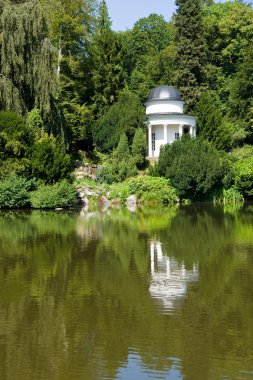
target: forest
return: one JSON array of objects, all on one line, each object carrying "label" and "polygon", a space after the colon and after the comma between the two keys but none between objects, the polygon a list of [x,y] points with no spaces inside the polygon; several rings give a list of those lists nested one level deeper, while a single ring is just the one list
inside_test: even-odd
[{"label": "forest", "polygon": [[[131,29],[119,32],[113,31],[107,5],[105,0],[0,0],[0,208],[25,207],[63,207],[76,203],[76,191],[73,185],[73,171],[78,162],[97,163],[99,168],[96,181],[98,186],[119,186],[118,195],[124,197],[136,190],[140,197],[147,199],[157,198],[173,202],[177,199],[194,201],[213,200],[220,202],[239,202],[253,198],[253,8],[246,1],[239,0],[216,3],[211,0],[176,0],[176,12],[168,23],[162,15],[152,14],[137,21]],[[179,90],[185,103],[185,112],[197,117],[197,139],[184,138],[163,148],[157,165],[148,167],[146,159],[146,121],[144,104],[151,90],[162,84],[173,86]],[[146,173],[144,182],[140,179]]]}]

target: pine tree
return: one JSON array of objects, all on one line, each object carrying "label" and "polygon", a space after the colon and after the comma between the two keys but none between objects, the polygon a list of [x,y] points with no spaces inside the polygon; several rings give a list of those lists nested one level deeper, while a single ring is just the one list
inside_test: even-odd
[{"label": "pine tree", "polygon": [[175,37],[175,42],[177,47],[176,64],[178,68],[176,80],[176,84],[181,93],[186,105],[187,110],[193,110],[201,92],[201,87],[204,81],[205,64],[206,60],[206,50],[204,36],[204,30],[202,16],[201,0],[176,0],[177,10],[175,21],[176,32]]},{"label": "pine tree", "polygon": [[229,101],[230,113],[231,116],[237,118],[240,122],[244,124],[246,128],[249,133],[249,141],[252,142],[253,140],[253,48],[251,45],[247,52],[243,61],[239,66],[236,75],[235,75],[231,84]]},{"label": "pine tree", "polygon": [[57,133],[60,119],[55,99],[56,83],[56,74],[52,46],[47,36],[47,23],[42,9],[38,0],[34,0],[22,4],[4,5],[1,17],[1,37],[0,96],[0,107],[4,110],[9,110],[14,111],[20,114],[25,114],[34,108],[38,108],[50,131]]},{"label": "pine tree", "polygon": [[122,89],[124,84],[123,57],[123,50],[120,36],[111,30],[111,24],[105,0],[103,0],[100,5],[99,12],[98,25],[94,35],[93,45],[91,53],[92,53],[93,74],[92,79],[95,93],[93,99],[95,103],[97,111],[101,113],[104,107],[107,107],[117,99],[120,89]]}]

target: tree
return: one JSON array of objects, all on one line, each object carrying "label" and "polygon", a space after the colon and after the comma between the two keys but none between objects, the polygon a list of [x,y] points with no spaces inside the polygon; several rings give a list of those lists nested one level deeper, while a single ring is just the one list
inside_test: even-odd
[{"label": "tree", "polygon": [[230,111],[230,115],[237,119],[239,123],[244,124],[246,128],[249,133],[249,139],[252,143],[253,139],[253,49],[251,45],[242,63],[240,64],[237,72],[233,79],[230,89],[229,104]]},{"label": "tree", "polygon": [[204,37],[204,33],[202,9],[200,0],[177,0],[176,2],[177,10],[175,18],[175,26],[176,30],[175,37],[175,42],[177,51],[176,56],[177,73],[176,80],[176,84],[181,93],[186,105],[187,110],[192,111],[200,95],[205,79],[206,51],[206,46]]},{"label": "tree", "polygon": [[251,6],[241,1],[227,1],[222,3],[212,5],[204,8],[205,37],[208,45],[207,54],[207,81],[209,88],[215,90],[219,96],[223,104],[224,111],[227,112],[229,107],[227,103],[230,91],[230,84],[232,76],[236,73],[239,64],[242,62],[253,37],[253,11]]},{"label": "tree", "polygon": [[186,136],[180,140],[176,141],[172,144],[168,144],[162,147],[161,150],[158,165],[159,174],[169,179],[172,186],[175,187],[180,197],[190,199],[196,201],[209,198],[213,191],[222,187],[222,181],[226,173],[227,168],[225,163],[222,159],[222,155],[209,143],[199,138],[195,139]]},{"label": "tree", "polygon": [[102,167],[98,175],[99,182],[105,182],[109,183],[118,182],[123,182],[127,178],[136,175],[137,171],[135,161],[132,156],[131,158],[128,140],[126,134],[123,133],[120,138],[119,142],[116,149],[113,152],[108,161]]},{"label": "tree", "polygon": [[39,1],[35,0],[23,4],[5,5],[1,16],[1,50],[0,105],[3,110],[11,110],[23,115],[30,111],[35,107],[39,109],[42,117],[47,126],[47,129],[56,133],[61,132],[60,117],[55,97],[56,85],[56,74],[53,57],[52,46],[48,38],[47,22]]},{"label": "tree", "polygon": [[98,25],[94,33],[91,51],[92,61],[92,83],[94,87],[94,94],[93,99],[95,103],[96,111],[101,115],[105,109],[107,109],[111,104],[117,100],[119,92],[124,86],[123,55],[122,41],[119,35],[111,30],[111,22],[108,15],[108,12],[105,0],[102,0],[99,11]]},{"label": "tree", "polygon": [[132,150],[132,155],[135,160],[138,169],[142,169],[145,165],[146,161],[147,145],[146,133],[145,132],[142,128],[138,128],[135,133],[133,140],[132,147],[131,152]]},{"label": "tree", "polygon": [[145,120],[145,112],[138,96],[125,90],[124,92],[120,93],[118,101],[111,106],[108,111],[97,120],[93,127],[92,131],[94,142],[98,149],[104,152],[111,152],[117,145],[120,139],[122,132],[126,134],[131,145],[133,137],[137,128],[142,128]]},{"label": "tree", "polygon": [[92,117],[92,112],[90,108],[91,98],[94,94],[91,81],[92,73],[92,66],[90,49],[92,34],[94,30],[95,20],[95,0],[41,0],[49,23],[49,31],[51,39],[57,52],[57,74],[59,82],[59,101],[62,107],[67,128],[68,141],[70,150],[74,151],[81,148],[89,150],[92,144],[92,138],[90,128]]},{"label": "tree", "polygon": [[0,112],[0,177],[4,177],[9,175],[10,173],[15,172],[24,173],[29,171],[30,165],[29,151],[30,147],[34,143],[35,139],[35,132],[31,125],[28,125],[23,117],[12,112]]},{"label": "tree", "polygon": [[72,164],[70,156],[66,154],[66,150],[64,144],[62,140],[59,136],[57,138],[44,132],[39,140],[35,142],[31,149],[31,158],[32,174],[38,179],[47,184],[53,183],[61,179],[63,179],[69,176],[72,169]]},{"label": "tree", "polygon": [[124,46],[126,51],[125,66],[127,74],[127,80],[129,88],[137,94],[144,101],[145,101],[151,89],[157,86],[158,84],[171,83],[173,75],[174,62],[173,31],[173,27],[171,23],[166,22],[162,16],[156,14],[152,14],[145,18],[142,18],[134,24],[133,29],[124,33]]},{"label": "tree", "polygon": [[246,135],[245,130],[238,125],[235,121],[231,120],[226,116],[224,117],[221,111],[220,101],[217,95],[212,91],[204,92],[200,97],[200,99],[195,109],[195,115],[197,116],[198,124],[198,135],[207,140],[211,142],[217,149],[230,150],[234,147],[238,145],[245,139]]}]

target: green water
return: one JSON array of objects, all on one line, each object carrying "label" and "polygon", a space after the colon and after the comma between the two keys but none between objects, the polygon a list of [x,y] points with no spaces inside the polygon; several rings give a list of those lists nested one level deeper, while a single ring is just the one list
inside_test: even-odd
[{"label": "green water", "polygon": [[146,209],[133,213],[127,210],[112,210],[105,212],[0,212],[0,380],[74,380],[119,379],[123,380],[166,379],[207,380],[253,379],[253,206],[248,205],[239,210],[214,208],[210,206],[199,205],[178,209]]}]

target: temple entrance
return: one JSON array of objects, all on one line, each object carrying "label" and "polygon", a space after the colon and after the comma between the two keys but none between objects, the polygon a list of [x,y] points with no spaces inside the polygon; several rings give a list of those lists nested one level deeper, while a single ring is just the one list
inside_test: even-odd
[{"label": "temple entrance", "polygon": [[183,129],[183,134],[186,135],[184,134],[189,134],[189,126],[184,126]]}]

